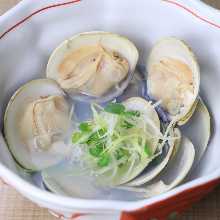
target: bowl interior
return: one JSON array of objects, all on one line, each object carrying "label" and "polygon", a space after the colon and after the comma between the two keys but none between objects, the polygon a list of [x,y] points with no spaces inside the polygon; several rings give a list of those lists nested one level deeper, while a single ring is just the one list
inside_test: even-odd
[{"label": "bowl interior", "polygon": [[[220,153],[219,143],[220,109],[218,94],[220,77],[219,46],[220,30],[203,23],[185,12],[177,10],[175,7],[159,0],[139,1],[134,3],[134,1],[121,0],[120,2],[116,0],[106,1],[92,0],[94,1],[84,1],[78,4],[66,7],[48,10],[42,13],[36,15],[29,20],[18,27],[3,38],[0,43],[0,101],[2,104],[0,107],[0,126],[3,127],[3,118],[6,105],[14,91],[27,81],[33,79],[45,77],[46,64],[51,53],[59,43],[77,33],[82,32],[96,30],[108,31],[118,33],[126,36],[135,43],[140,53],[139,64],[145,64],[148,55],[152,46],[158,39],[168,36],[175,36],[185,40],[190,45],[197,56],[201,69],[201,87],[200,94],[207,104],[212,115],[212,137],[207,152],[198,165],[190,174],[187,181],[210,174],[218,169],[220,165],[219,155]],[[16,166],[5,144],[0,145],[0,161],[23,178],[36,185],[36,181],[25,176]],[[201,135],[195,131],[196,139]]]}]

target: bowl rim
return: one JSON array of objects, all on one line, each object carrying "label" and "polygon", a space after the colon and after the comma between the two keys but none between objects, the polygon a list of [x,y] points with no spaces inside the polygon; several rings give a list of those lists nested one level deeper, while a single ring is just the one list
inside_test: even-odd
[{"label": "bowl rim", "polygon": [[88,209],[93,210],[95,209],[117,211],[136,211],[145,207],[156,204],[156,203],[164,201],[173,197],[190,189],[193,189],[203,185],[210,184],[214,181],[220,180],[220,168],[208,175],[203,177],[200,177],[191,181],[178,186],[175,188],[165,193],[155,196],[151,198],[134,201],[107,200],[100,200],[86,199],[74,198],[60,195],[52,194],[54,193],[44,191],[24,180],[16,174],[4,166],[5,165],[0,164],[0,172],[4,182],[16,189],[25,196],[28,195],[28,198],[38,199],[36,200],[40,201],[45,202],[56,207],[63,207],[66,209]]},{"label": "bowl rim", "polygon": [[[49,204],[52,204],[56,207],[63,207],[67,209],[77,209],[75,208],[84,209],[92,209],[90,210],[98,209],[102,210],[102,209],[114,211],[136,211],[144,207],[158,203],[173,197],[190,189],[196,188],[203,185],[211,183],[213,181],[220,179],[220,167],[208,175],[193,180],[177,187],[170,191],[160,195],[150,198],[137,201],[127,201],[105,200],[93,200],[74,198],[58,195],[48,192],[42,190],[28,182],[24,180],[12,171],[2,164],[0,163],[0,175],[6,183],[13,187],[23,194],[30,198],[33,198],[39,201],[45,202]],[[22,10],[30,4],[34,5],[37,4],[28,0],[23,0],[15,6],[10,10],[0,17],[0,24],[11,18],[15,15],[18,10]],[[195,0],[194,3],[201,8],[201,4],[215,11],[220,12],[219,10],[214,8],[199,0]],[[6,143],[4,143],[2,134],[0,134],[0,146]]]}]

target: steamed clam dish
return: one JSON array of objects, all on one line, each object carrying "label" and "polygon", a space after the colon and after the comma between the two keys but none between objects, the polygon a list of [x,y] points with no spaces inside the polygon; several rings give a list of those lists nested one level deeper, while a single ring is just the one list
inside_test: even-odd
[{"label": "steamed clam dish", "polygon": [[[105,32],[87,32],[75,36],[63,42],[51,55],[47,66],[46,75],[47,79],[32,80],[17,90],[10,100],[5,113],[4,128],[6,141],[13,156],[20,166],[32,173],[40,172],[43,188],[59,194],[83,198],[119,199],[123,197],[130,199],[150,197],[170,190],[182,182],[187,175],[199,161],[207,148],[210,136],[210,117],[207,107],[199,95],[200,77],[200,70],[196,57],[188,45],[181,40],[172,37],[163,39],[154,45],[146,62],[146,68],[141,65],[137,65],[139,54],[137,49],[133,43],[125,37]],[[193,132],[201,133],[201,138],[194,138]]]}]

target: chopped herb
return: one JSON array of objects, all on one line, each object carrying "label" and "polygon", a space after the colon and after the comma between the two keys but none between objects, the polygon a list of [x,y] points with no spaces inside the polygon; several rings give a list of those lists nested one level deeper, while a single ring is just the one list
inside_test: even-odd
[{"label": "chopped herb", "polygon": [[86,143],[89,145],[98,143],[103,142],[103,135],[107,132],[106,129],[99,129],[99,130],[95,132],[92,134],[91,135],[88,139]]},{"label": "chopped herb", "polygon": [[108,166],[108,165],[110,162],[110,155],[106,153],[104,154],[101,156],[100,155],[100,159],[99,159],[97,164],[98,164],[99,167],[104,167]]},{"label": "chopped herb", "polygon": [[140,117],[140,112],[138,111],[126,111],[125,113],[124,111],[124,115],[130,117]]},{"label": "chopped herb", "polygon": [[125,112],[125,108],[124,105],[117,103],[109,103],[105,108],[104,110],[107,112],[115,114],[119,114],[119,115],[124,113]]},{"label": "chopped herb", "polygon": [[105,108],[104,110],[107,112],[120,115],[123,115],[127,117],[140,117],[140,113],[139,111],[135,111],[129,110],[131,111],[126,111],[125,106],[121,104],[117,103],[109,103]]},{"label": "chopped herb", "polygon": [[90,123],[86,122],[84,122],[80,124],[79,127],[80,131],[85,132],[91,132],[92,131],[92,127]]},{"label": "chopped herb", "polygon": [[135,126],[131,123],[125,120],[122,122],[121,128],[122,127],[128,129],[132,128],[133,127]]},{"label": "chopped herb", "polygon": [[[141,111],[133,109],[127,109],[126,106],[120,103],[109,103],[104,109],[101,107],[95,109],[96,105],[92,106],[93,115],[93,119],[80,123],[78,127],[78,131],[74,132],[72,136],[72,142],[78,144],[82,147],[85,154],[87,154],[81,158],[96,172],[100,169],[104,172],[110,172],[117,168],[121,168],[120,173],[130,161],[135,161],[135,166],[139,164],[144,157],[151,157],[154,153],[151,148],[152,138],[150,129],[147,130],[141,127],[143,123],[142,122]],[[133,167],[128,172],[132,172]],[[113,175],[118,175],[114,171]],[[113,113],[115,117],[111,117]],[[98,171],[97,175],[99,175]]]},{"label": "chopped herb", "polygon": [[80,140],[83,135],[82,133],[78,132],[77,132],[73,134],[72,137],[72,143],[76,143]]},{"label": "chopped herb", "polygon": [[115,158],[118,160],[125,156],[128,156],[128,152],[125,150],[121,148],[117,149],[119,150],[116,150],[115,154]]},{"label": "chopped herb", "polygon": [[146,144],[144,148],[144,152],[149,156],[152,156],[152,152],[149,146]]},{"label": "chopped herb", "polygon": [[103,129],[99,129],[98,132],[97,130],[99,137],[101,137],[106,134],[107,130],[105,128],[101,128]]},{"label": "chopped herb", "polygon": [[90,154],[95,157],[99,157],[103,151],[103,148],[98,145],[98,146],[90,148],[89,151]]}]

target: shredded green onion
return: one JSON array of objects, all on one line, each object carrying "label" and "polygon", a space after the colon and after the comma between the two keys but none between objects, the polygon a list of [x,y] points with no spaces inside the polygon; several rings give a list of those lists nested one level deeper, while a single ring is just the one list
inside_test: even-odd
[{"label": "shredded green onion", "polygon": [[72,143],[76,143],[80,140],[83,135],[82,133],[78,132],[77,132],[73,134],[72,137]]},{"label": "shredded green onion", "polygon": [[[166,140],[163,139],[163,135],[151,119],[147,120],[142,115],[141,111],[136,110],[134,111],[126,108],[123,104],[117,103],[109,103],[105,108],[95,105],[97,104],[91,106],[93,117],[92,121],[86,121],[79,124],[78,129],[72,134],[72,143],[80,145],[86,154],[85,158],[92,166],[96,165],[95,170],[99,170],[98,174],[111,170],[115,173],[126,164],[129,163],[127,172],[131,172],[134,168],[135,164],[138,164],[143,158],[153,158],[158,144],[157,140],[161,139],[165,143]],[[166,133],[165,138],[168,138]],[[155,145],[155,140],[156,142],[156,148]]]},{"label": "shredded green onion", "polygon": [[84,123],[81,123],[79,127],[80,131],[85,132],[91,132],[92,131],[92,127],[90,123],[86,122],[82,122]]}]

